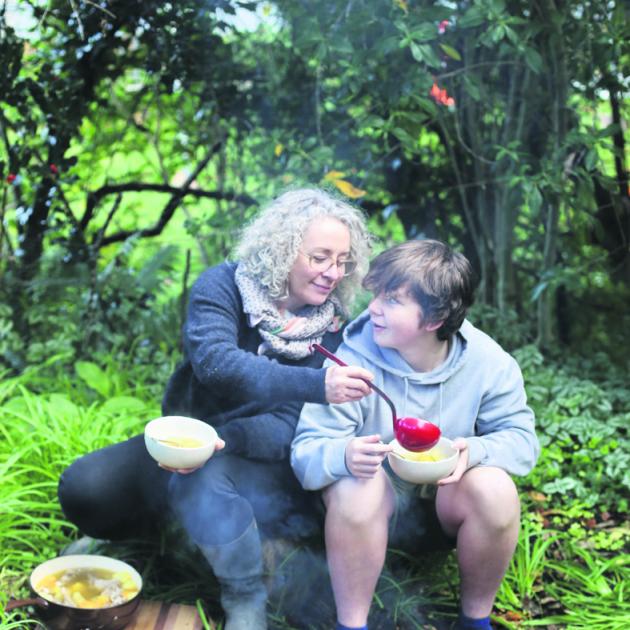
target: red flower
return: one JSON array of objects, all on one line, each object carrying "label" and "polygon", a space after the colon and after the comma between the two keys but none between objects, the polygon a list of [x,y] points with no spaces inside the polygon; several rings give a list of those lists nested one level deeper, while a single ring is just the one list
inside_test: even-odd
[{"label": "red flower", "polygon": [[58,175],[59,172],[57,166],[53,163],[52,162],[49,166],[51,174]]},{"label": "red flower", "polygon": [[444,19],[440,22],[438,26],[438,31],[441,35],[442,34],[446,31],[446,29],[449,24],[449,20]]},{"label": "red flower", "polygon": [[430,90],[430,96],[438,103],[448,107],[452,107],[456,104],[454,98],[449,96],[446,89],[442,89],[434,82]]},{"label": "red flower", "polygon": [[13,184],[17,177],[17,175],[13,173],[9,173],[9,174],[6,179],[6,180],[9,184]]}]

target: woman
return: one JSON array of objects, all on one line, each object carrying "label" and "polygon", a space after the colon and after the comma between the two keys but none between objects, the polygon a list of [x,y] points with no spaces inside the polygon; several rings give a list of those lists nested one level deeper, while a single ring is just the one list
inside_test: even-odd
[{"label": "woman", "polygon": [[219,580],[227,630],[253,630],[266,627],[266,592],[262,580],[263,568],[259,528],[271,536],[300,534],[294,530],[307,523],[308,500],[293,475],[288,462],[289,447],[303,402],[338,403],[357,400],[370,393],[364,379],[372,379],[371,373],[361,368],[321,368],[323,357],[310,351],[311,343],[320,343],[333,351],[341,341],[340,324],[367,268],[370,240],[361,212],[317,189],[302,189],[282,194],[246,228],[237,249],[238,263],[224,263],[205,271],[193,286],[184,331],[184,359],[170,379],[163,401],[163,414],[193,416],[211,423],[220,434],[219,452],[198,470],[170,471],[158,468],[147,454],[141,436],[88,455],[75,462],[62,476],[58,493],[65,515],[87,535],[119,540],[153,524],[164,514],[179,524],[204,555]]}]

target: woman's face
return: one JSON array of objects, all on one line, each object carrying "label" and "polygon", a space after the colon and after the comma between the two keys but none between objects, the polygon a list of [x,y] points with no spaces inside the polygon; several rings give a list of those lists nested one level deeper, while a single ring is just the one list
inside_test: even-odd
[{"label": "woman's face", "polygon": [[[348,259],[350,255],[350,232],[346,225],[333,217],[322,217],[314,220],[305,231],[298,255],[290,271],[288,280],[289,286],[289,294],[288,298],[280,302],[279,306],[294,312],[306,305],[319,305],[323,304],[342,278],[344,273],[343,266],[338,263]],[[322,271],[312,268],[312,263],[321,265],[326,257],[331,262],[330,267]]]}]

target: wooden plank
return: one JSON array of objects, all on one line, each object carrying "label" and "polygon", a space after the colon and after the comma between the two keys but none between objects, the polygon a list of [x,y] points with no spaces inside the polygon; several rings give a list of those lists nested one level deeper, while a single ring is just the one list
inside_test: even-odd
[{"label": "wooden plank", "polygon": [[[203,625],[197,610],[194,606],[188,605],[171,604],[162,602],[148,601],[142,601],[134,618],[130,625],[125,628],[125,630],[203,630]],[[217,626],[211,621],[209,621],[210,627],[214,629]]]}]

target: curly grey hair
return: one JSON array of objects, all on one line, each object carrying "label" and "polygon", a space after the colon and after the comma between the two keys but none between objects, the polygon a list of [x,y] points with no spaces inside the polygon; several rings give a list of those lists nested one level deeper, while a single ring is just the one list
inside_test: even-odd
[{"label": "curly grey hair", "polygon": [[272,300],[281,300],[288,296],[288,276],[297,256],[306,230],[312,221],[320,217],[334,217],[349,228],[351,244],[349,256],[357,262],[357,268],[352,274],[342,279],[333,292],[347,313],[367,271],[373,238],[368,232],[365,218],[362,212],[344,201],[316,188],[302,188],[283,193],[259,213],[250,224],[245,227],[235,248],[235,255],[248,273],[254,277],[267,289]]}]

